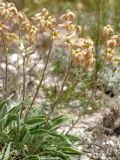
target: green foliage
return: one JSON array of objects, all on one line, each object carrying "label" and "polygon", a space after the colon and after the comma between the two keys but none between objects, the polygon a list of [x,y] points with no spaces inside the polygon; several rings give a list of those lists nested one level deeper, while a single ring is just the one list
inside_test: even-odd
[{"label": "green foliage", "polygon": [[69,160],[72,155],[76,155],[80,154],[80,150],[79,152],[73,145],[74,142],[79,140],[79,138],[69,135],[64,135],[60,133],[57,132],[57,128],[58,128],[64,123],[68,120],[65,116],[60,116],[52,119],[47,117],[47,116],[42,114],[40,115],[31,115],[25,122],[24,117],[20,118],[20,110],[21,104],[16,105],[11,108],[9,99],[5,99],[7,100],[1,102],[0,105],[0,155],[0,159],[5,160],[11,160],[20,157],[24,160],[31,159],[39,159],[43,158],[48,159],[52,158],[60,160]]}]

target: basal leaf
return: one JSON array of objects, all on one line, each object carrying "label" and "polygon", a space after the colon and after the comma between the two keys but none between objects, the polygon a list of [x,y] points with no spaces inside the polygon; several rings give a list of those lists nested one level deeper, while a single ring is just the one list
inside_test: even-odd
[{"label": "basal leaf", "polygon": [[4,155],[3,160],[9,160],[10,156],[10,153],[11,141],[8,145]]}]

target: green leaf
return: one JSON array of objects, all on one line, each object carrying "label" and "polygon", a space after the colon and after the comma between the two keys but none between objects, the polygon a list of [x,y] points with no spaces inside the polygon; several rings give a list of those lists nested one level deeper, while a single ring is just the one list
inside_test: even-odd
[{"label": "green leaf", "polygon": [[8,103],[10,100],[12,96],[11,94],[11,96],[7,98],[3,101],[0,102],[0,119],[4,117],[7,112],[7,107]]},{"label": "green leaf", "polygon": [[28,130],[27,129],[25,124],[21,129],[19,134],[19,138],[18,138],[20,143],[21,142],[22,142],[24,138],[24,137],[26,134]]},{"label": "green leaf", "polygon": [[76,149],[71,146],[69,147],[61,147],[62,150],[63,148],[64,153],[71,154],[77,154],[77,155],[81,153],[80,151]]},{"label": "green leaf", "polygon": [[31,155],[23,159],[26,160],[31,160],[29,159],[34,160],[41,160],[41,158],[37,155]]},{"label": "green leaf", "polygon": [[1,108],[0,111],[0,119],[4,118],[7,112],[7,107],[6,103],[1,107],[0,108]]},{"label": "green leaf", "polygon": [[13,107],[11,107],[13,108],[9,110],[8,113],[9,114],[14,114],[18,113],[18,112],[20,108],[20,104],[22,103],[20,103],[18,104]]},{"label": "green leaf", "polygon": [[4,155],[3,160],[9,160],[10,156],[10,152],[11,142],[9,143]]},{"label": "green leaf", "polygon": [[8,103],[8,102],[7,98],[5,101],[0,102],[0,111],[1,113],[1,109],[5,106],[4,105]]},{"label": "green leaf", "polygon": [[47,153],[52,156],[51,160],[53,158],[57,160],[57,159],[60,160],[57,158],[60,158],[62,160],[70,160],[68,156],[68,154],[67,156],[64,152],[53,150],[48,150]]},{"label": "green leaf", "polygon": [[30,131],[26,131],[24,136],[22,140],[22,143],[25,144],[29,141],[30,137]]},{"label": "green leaf", "polygon": [[11,115],[7,117],[5,125],[5,128],[9,126],[13,121],[16,121],[16,123],[18,119],[17,115]]},{"label": "green leaf", "polygon": [[45,119],[40,117],[35,117],[25,123],[28,125],[39,125],[43,123],[44,121],[45,123]]},{"label": "green leaf", "polygon": [[5,118],[1,118],[3,119],[0,119],[0,128],[2,131],[5,125]]},{"label": "green leaf", "polygon": [[69,140],[73,142],[80,141],[80,138],[76,136],[72,135],[66,135],[69,139]]},{"label": "green leaf", "polygon": [[61,142],[66,142],[67,145],[72,145],[68,137],[64,135],[56,133],[51,133],[51,135],[57,137],[61,139]]},{"label": "green leaf", "polygon": [[36,129],[31,131],[30,130],[30,134],[34,136],[45,136],[51,133],[47,130],[43,129]]},{"label": "green leaf", "polygon": [[66,116],[62,115],[58,117],[53,119],[52,121],[53,123],[52,124],[52,128],[55,128],[66,122],[68,119]]},{"label": "green leaf", "polygon": [[1,119],[7,115],[7,111],[8,103],[10,100],[12,96],[12,95],[6,99],[5,100],[0,102],[0,119]]}]

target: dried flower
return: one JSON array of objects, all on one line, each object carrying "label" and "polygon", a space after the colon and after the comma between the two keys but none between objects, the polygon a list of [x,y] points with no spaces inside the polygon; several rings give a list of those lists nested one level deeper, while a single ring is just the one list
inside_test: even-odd
[{"label": "dried flower", "polygon": [[82,27],[80,25],[76,25],[76,31],[79,33],[83,32],[82,31]]},{"label": "dried flower", "polygon": [[49,16],[46,22],[46,27],[50,30],[51,30],[55,29],[57,25],[56,20],[57,19],[53,16]]},{"label": "dried flower", "polygon": [[94,44],[92,40],[88,38],[87,39],[81,38],[80,38],[78,43],[77,41],[75,46],[74,44],[74,50],[73,48],[72,53],[73,61],[78,64],[83,66],[84,67],[88,69],[92,67],[93,67],[95,59],[94,56]]},{"label": "dried flower", "polygon": [[76,20],[76,16],[75,15],[71,10],[67,10],[66,13],[61,16],[60,19],[67,21],[72,21]]},{"label": "dried flower", "polygon": [[32,41],[34,42],[36,40],[38,32],[38,30],[33,24],[30,28],[29,35]]},{"label": "dried flower", "polygon": [[59,34],[59,31],[57,30],[53,30],[51,34],[51,35],[52,40],[56,40],[54,39],[58,38]]},{"label": "dried flower", "polygon": [[41,12],[41,15],[46,17],[47,16],[49,15],[49,11],[45,8],[43,8]]},{"label": "dried flower", "polygon": [[27,17],[26,16],[23,12],[19,12],[18,15],[18,22],[21,27],[25,32],[29,32],[31,28],[31,24]]},{"label": "dried flower", "polygon": [[76,44],[76,42],[74,38],[75,37],[69,36],[68,35],[64,43],[65,47],[72,48],[74,48]]},{"label": "dried flower", "polygon": [[116,39],[112,38],[108,40],[107,41],[107,47],[112,49],[116,47],[117,43]]},{"label": "dried flower", "polygon": [[7,3],[0,3],[0,15],[1,17],[9,19],[10,18],[14,18],[12,17],[16,18],[13,16],[17,16],[18,14],[18,12],[14,4],[13,3],[9,3],[5,2]]},{"label": "dried flower", "polygon": [[112,26],[110,25],[108,25],[104,27],[103,30],[103,34],[106,39],[111,35],[115,34],[114,33],[114,30]]},{"label": "dried flower", "polygon": [[6,36],[6,40],[11,41],[17,41],[19,38],[17,34],[13,33],[7,33]]},{"label": "dried flower", "polygon": [[113,49],[109,48],[108,47],[105,51],[105,60],[109,62],[111,62],[113,60],[115,52]]},{"label": "dried flower", "polygon": [[9,31],[9,27],[1,21],[0,22],[0,32],[6,33],[5,32]]}]

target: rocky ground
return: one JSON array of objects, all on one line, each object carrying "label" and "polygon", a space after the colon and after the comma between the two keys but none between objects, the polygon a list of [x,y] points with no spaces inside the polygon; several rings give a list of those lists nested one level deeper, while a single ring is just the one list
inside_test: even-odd
[{"label": "rocky ground", "polygon": [[[78,122],[70,132],[71,134],[76,135],[81,139],[79,143],[79,147],[81,151],[82,150],[83,153],[81,157],[77,158],[77,160],[120,160],[120,116],[119,111],[120,110],[112,108],[114,109],[108,109],[97,112],[99,113],[94,113],[91,115],[79,118]],[[63,127],[65,133],[66,132],[69,130],[70,126],[71,125],[66,125],[68,126]]]}]

